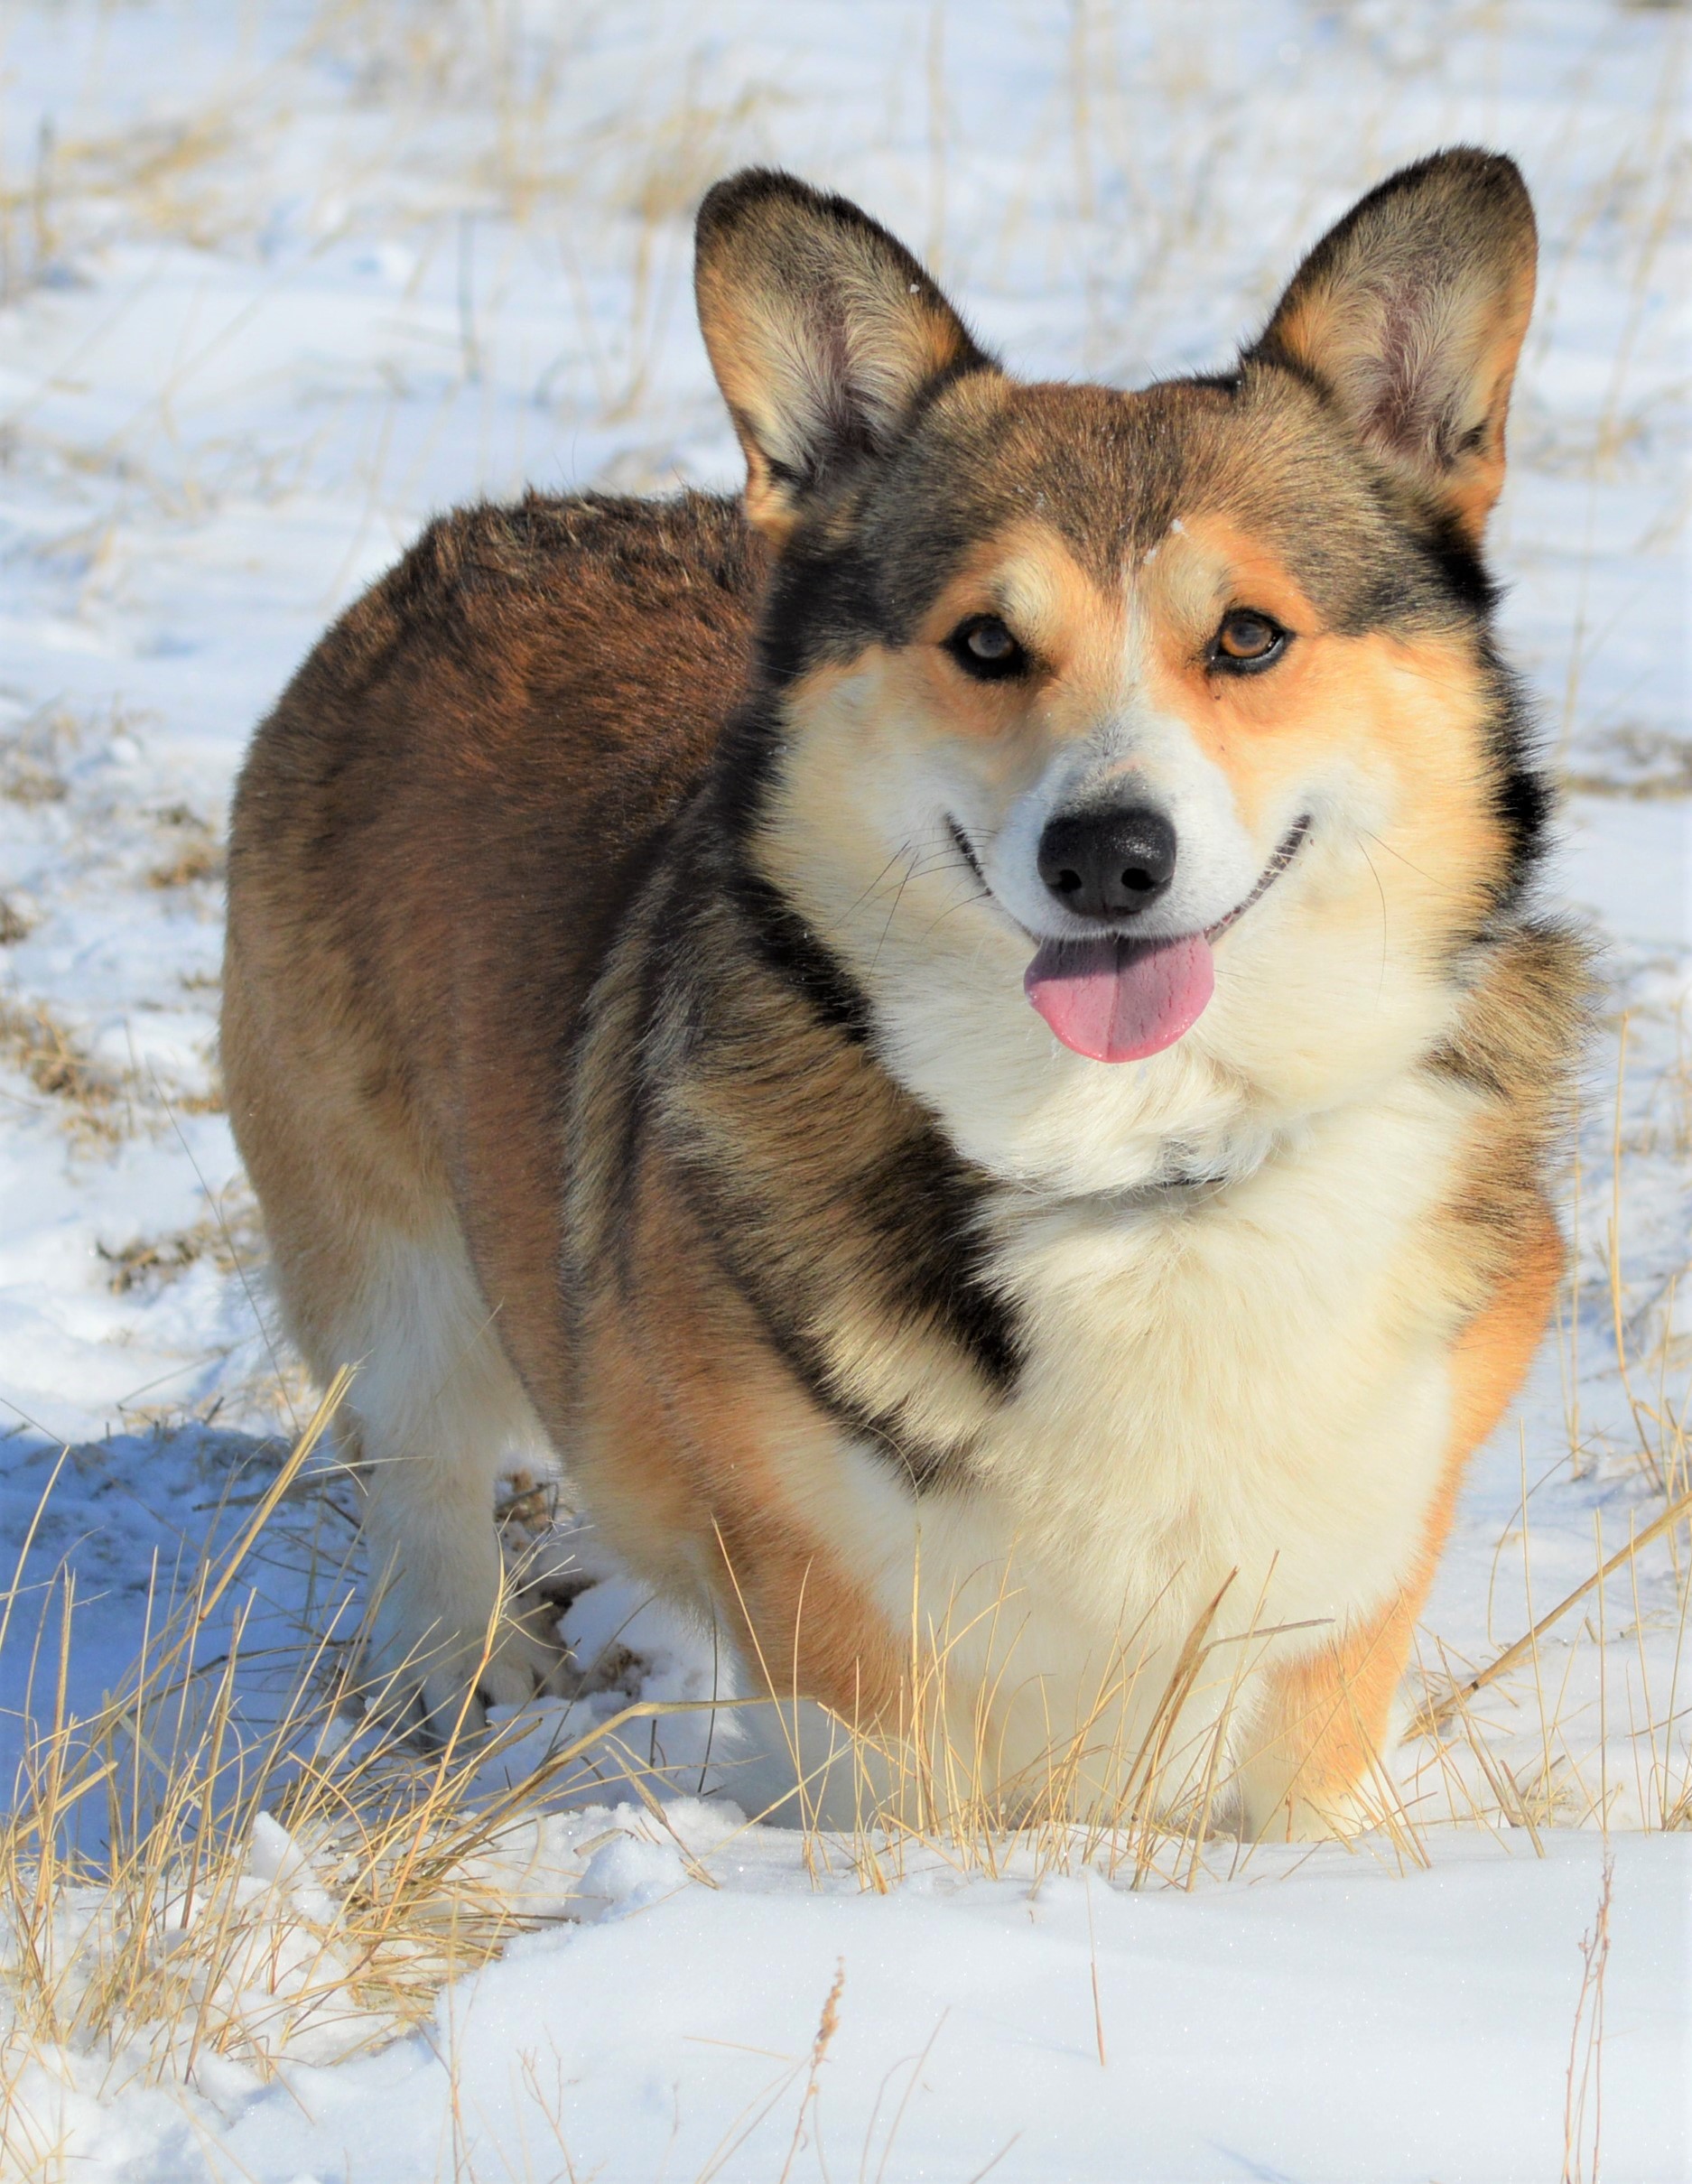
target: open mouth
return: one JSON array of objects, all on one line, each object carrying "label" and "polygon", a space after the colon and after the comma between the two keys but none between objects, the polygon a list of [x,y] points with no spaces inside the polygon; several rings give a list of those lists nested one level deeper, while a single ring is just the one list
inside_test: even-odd
[{"label": "open mouth", "polygon": [[1228,914],[1198,934],[1171,938],[1142,940],[1116,935],[1080,941],[1046,941],[1025,972],[1025,990],[1036,1008],[1063,1044],[1091,1059],[1113,1063],[1145,1058],[1171,1045],[1191,1028],[1211,999],[1214,980],[1212,943],[1256,904],[1291,862],[1310,828],[1307,813],[1288,830],[1250,894]]},{"label": "open mouth", "polygon": [[1290,827],[1269,861],[1254,888],[1241,903],[1205,930],[1204,936],[1206,941],[1213,941],[1247,913],[1262,897],[1290,863],[1309,831],[1311,822],[1309,814],[1304,814]]}]

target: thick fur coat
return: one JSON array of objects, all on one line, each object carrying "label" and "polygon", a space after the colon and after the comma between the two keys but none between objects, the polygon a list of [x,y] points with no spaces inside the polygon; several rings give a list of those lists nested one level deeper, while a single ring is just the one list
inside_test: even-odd
[{"label": "thick fur coat", "polygon": [[1514,1392],[1545,1324],[1562,1260],[1546,1185],[1580,1028],[1582,953],[1530,896],[1545,807],[1519,692],[1495,646],[1481,534],[1502,477],[1508,391],[1533,298],[1532,212],[1508,160],[1455,150],[1391,177],[1316,246],[1234,368],[1128,393],[1008,377],[903,247],[851,205],[765,172],[720,184],[701,211],[697,291],[708,349],[748,460],[745,501],[531,500],[444,518],[325,638],[255,739],[234,819],[223,1053],[236,1129],[263,1204],[289,1328],[320,1376],[349,1362],[375,1583],[371,1677],[430,1724],[551,1677],[552,1654],[501,1592],[490,1486],[514,1445],[549,1445],[627,1564],[720,1631],[745,1688],[775,1696],[762,1742],[826,1818],[876,1802],[1229,1813],[1252,1835],[1357,1826],[1381,1809],[1390,1709],[1466,1459]]}]

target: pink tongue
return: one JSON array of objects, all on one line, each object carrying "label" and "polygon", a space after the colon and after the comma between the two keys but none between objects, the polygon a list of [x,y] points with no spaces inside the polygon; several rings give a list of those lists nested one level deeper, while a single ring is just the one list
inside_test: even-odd
[{"label": "pink tongue", "polygon": [[1200,934],[1169,942],[1133,943],[1110,939],[1078,943],[1048,942],[1042,945],[1025,974],[1025,990],[1034,1006],[1064,1045],[1095,1060],[1115,1063],[1148,1056],[1173,1044],[1199,1018],[1213,990],[1213,962],[1208,940]]}]

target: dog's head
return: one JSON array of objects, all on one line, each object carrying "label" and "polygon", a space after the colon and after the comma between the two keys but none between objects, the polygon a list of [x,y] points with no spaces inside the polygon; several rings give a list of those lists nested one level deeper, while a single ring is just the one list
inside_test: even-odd
[{"label": "dog's head", "polygon": [[753,171],[715,188],[700,213],[697,286],[705,341],[748,459],[747,513],[776,549],[761,636],[761,700],[739,747],[748,855],[866,993],[886,1061],[989,1166],[1093,1186],[1148,1173],[1178,1140],[1201,1162],[1399,1069],[1447,1028],[1465,962],[1510,907],[1531,860],[1541,805],[1509,682],[1492,647],[1481,533],[1503,477],[1505,411],[1534,290],[1534,220],[1519,173],[1507,159],[1459,149],[1409,167],[1367,195],[1304,261],[1265,330],[1228,373],[1136,391],[1016,382],[981,349],[915,258],[857,208],[778,174]]}]

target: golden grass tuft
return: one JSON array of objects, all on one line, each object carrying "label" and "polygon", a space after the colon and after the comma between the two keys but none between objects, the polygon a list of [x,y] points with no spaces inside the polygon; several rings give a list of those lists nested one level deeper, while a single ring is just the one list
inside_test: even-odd
[{"label": "golden grass tuft", "polygon": [[209,1260],[221,1275],[235,1276],[257,1254],[261,1236],[256,1203],[244,1194],[189,1227],[152,1237],[138,1236],[121,1245],[96,1244],[98,1258],[110,1269],[107,1284],[114,1295],[156,1292],[200,1262]]},{"label": "golden grass tuft", "polygon": [[[344,2053],[423,2021],[442,1982],[492,1955],[523,1918],[521,1904],[475,1870],[497,1818],[485,1827],[467,1811],[466,1785],[487,1755],[458,1738],[426,1765],[378,1734],[350,1753],[336,1711],[343,1646],[305,1644],[274,1719],[256,1733],[243,1722],[236,1698],[254,1600],[234,1607],[222,1652],[202,1660],[201,1635],[276,1510],[299,1482],[344,1392],[344,1377],[324,1399],[221,1561],[203,1563],[175,1609],[149,1629],[135,1672],[90,1718],[73,1718],[65,1701],[75,1612],[75,1579],[62,1573],[34,1657],[51,1694],[43,1719],[31,1722],[14,1806],[0,1834],[0,1969],[13,2024],[0,2062],[0,2101],[42,2049],[100,2050],[118,2078],[190,2078],[201,2054],[227,2055],[265,2075],[288,2052]],[[107,1848],[95,1859],[76,1849],[83,1811],[100,1807]],[[14,2104],[13,2131],[28,2124]]]},{"label": "golden grass tuft", "polygon": [[44,1001],[14,1002],[0,999],[0,1060],[20,1072],[36,1092],[52,1102],[74,1138],[86,1145],[112,1145],[126,1132],[128,1089],[121,1079],[89,1056],[85,1047]]},{"label": "golden grass tuft", "polygon": [[194,841],[173,858],[150,869],[146,876],[146,884],[155,891],[167,891],[223,880],[226,864],[221,849],[212,841]]},{"label": "golden grass tuft", "polygon": [[83,723],[64,704],[52,702],[41,706],[0,738],[0,797],[27,807],[62,802],[70,793],[66,767],[82,739]]},{"label": "golden grass tuft", "polygon": [[[118,1072],[90,1054],[85,1043],[46,1001],[0,999],[0,1064],[19,1072],[80,1152],[107,1151],[139,1130],[169,1131],[180,1115],[224,1112],[225,1103],[220,1072],[212,1065],[200,1087],[163,1086],[152,1073],[133,1066]],[[132,1249],[144,1253],[144,1245],[119,1247],[116,1263]]]}]

